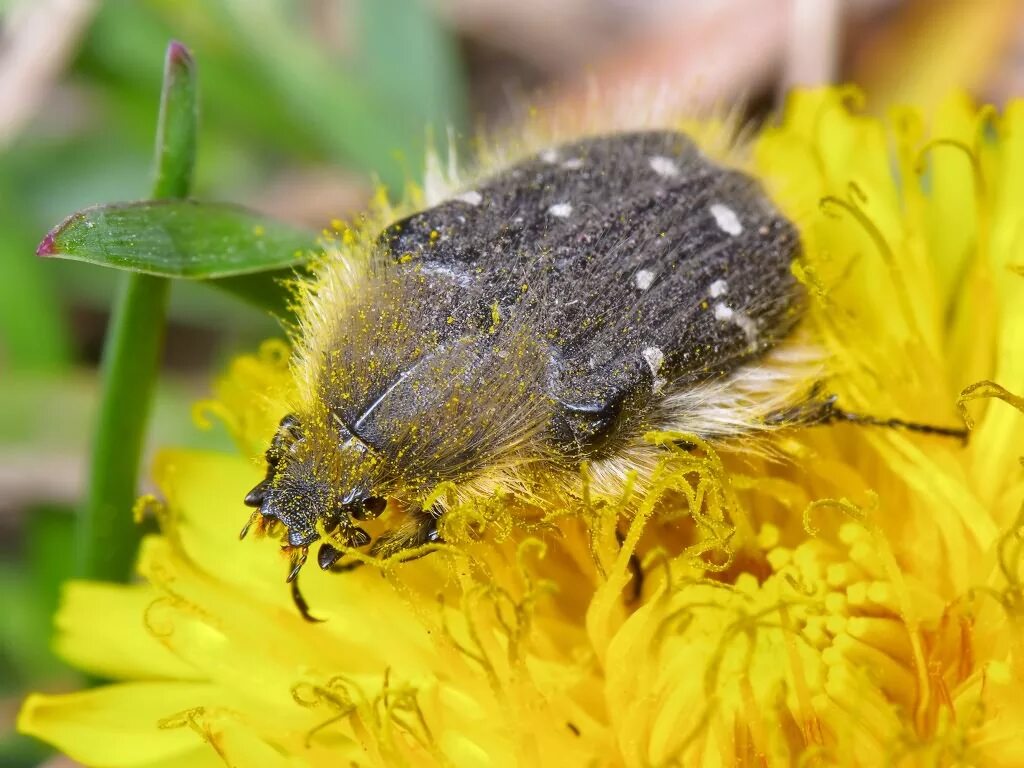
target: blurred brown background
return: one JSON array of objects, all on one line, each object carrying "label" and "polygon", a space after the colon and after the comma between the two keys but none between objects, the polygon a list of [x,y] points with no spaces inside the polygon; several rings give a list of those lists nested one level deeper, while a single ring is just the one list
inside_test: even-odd
[{"label": "blurred brown background", "polygon": [[[853,81],[867,92],[866,109],[878,112],[905,100],[929,108],[957,87],[997,105],[1024,92],[1024,3],[1016,0],[206,0],[0,0],[0,554],[0,766],[34,765],[47,758],[44,749],[12,734],[13,716],[26,689],[70,687],[76,681],[48,651],[49,620],[71,556],[71,523],[82,486],[102,342],[115,276],[99,268],[36,259],[34,246],[63,216],[92,203],[140,198],[147,194],[164,45],[172,37],[186,42],[199,62],[202,118],[196,196],[242,202],[278,217],[317,228],[360,210],[378,178],[394,190],[420,170],[428,125],[439,135],[449,125],[465,138],[478,126],[504,126],[523,103],[582,103],[590,90],[658,84],[666,97],[688,107],[737,105],[753,120],[768,118],[789,86]],[[232,354],[278,332],[272,321],[203,285],[175,284],[162,380],[149,442],[227,447],[226,435],[195,430],[188,409]]]}]

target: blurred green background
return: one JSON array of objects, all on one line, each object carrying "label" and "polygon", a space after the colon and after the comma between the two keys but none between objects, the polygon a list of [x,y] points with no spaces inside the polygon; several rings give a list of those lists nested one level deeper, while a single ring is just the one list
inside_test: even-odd
[{"label": "blurred green background", "polygon": [[[240,202],[281,219],[318,229],[358,211],[379,182],[396,192],[420,174],[428,135],[469,137],[478,126],[505,126],[524,101],[578,103],[595,83],[610,93],[643,81],[665,83],[680,106],[730,105],[742,98],[752,120],[769,116],[788,86],[850,80],[864,85],[874,111],[904,99],[930,106],[956,86],[998,103],[1024,90],[1024,5],[1016,0],[648,0],[123,0],[0,0],[0,617],[0,766],[36,765],[48,758],[44,748],[12,733],[14,717],[25,690],[73,688],[80,681],[49,652],[50,622],[61,582],[71,570],[74,513],[82,492],[97,389],[97,366],[117,274],[79,263],[38,259],[32,252],[46,231],[73,211],[94,203],[145,198],[151,186],[152,152],[165,45],[172,37],[187,43],[198,64],[202,116],[194,196]],[[225,433],[195,429],[189,410],[231,356],[280,331],[273,320],[211,288],[181,281],[174,283],[163,367],[148,443],[228,448]]]}]

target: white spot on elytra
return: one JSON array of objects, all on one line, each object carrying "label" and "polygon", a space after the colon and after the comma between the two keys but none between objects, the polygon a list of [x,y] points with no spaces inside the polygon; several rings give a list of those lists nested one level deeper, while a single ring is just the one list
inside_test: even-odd
[{"label": "white spot on elytra", "polygon": [[745,334],[751,347],[756,346],[757,336],[757,327],[755,322],[745,314],[741,313],[735,313],[735,322]]},{"label": "white spot on elytra", "polygon": [[710,206],[710,211],[720,229],[731,235],[736,236],[742,233],[743,227],[736,212],[726,205],[719,203],[715,203]]},{"label": "white spot on elytra", "polygon": [[756,347],[757,337],[757,327],[755,322],[745,314],[734,310],[722,302],[719,302],[714,305],[714,315],[717,320],[724,322],[733,322],[743,331],[751,348]]},{"label": "white spot on elytra", "polygon": [[572,213],[573,209],[572,204],[565,202],[552,205],[548,208],[548,213],[553,216],[561,218],[566,218]]},{"label": "white spot on elytra", "polygon": [[463,287],[468,287],[474,285],[474,279],[472,275],[461,270],[445,266],[424,264],[420,269],[422,274],[442,276]]},{"label": "white spot on elytra", "polygon": [[664,353],[659,347],[649,347],[642,350],[642,355],[650,368],[652,375],[657,376],[664,362]]},{"label": "white spot on elytra", "polygon": [[455,197],[455,199],[473,206],[479,205],[482,201],[482,196],[478,191],[470,190]]},{"label": "white spot on elytra", "polygon": [[577,170],[583,166],[583,160],[580,158],[571,158],[562,163],[562,167],[566,169],[573,170]]},{"label": "white spot on elytra", "polygon": [[726,294],[728,290],[728,283],[723,279],[718,279],[711,283],[708,291],[710,298],[718,298]]},{"label": "white spot on elytra", "polygon": [[540,160],[546,163],[553,164],[558,161],[558,154],[556,150],[552,149],[547,149],[539,153]]},{"label": "white spot on elytra", "polygon": [[675,161],[667,157],[658,155],[649,157],[650,168],[658,174],[665,177],[673,177],[679,175],[679,168]]},{"label": "white spot on elytra", "polygon": [[650,288],[654,280],[655,276],[653,271],[646,269],[639,269],[634,276],[634,283],[637,289],[644,291]]}]

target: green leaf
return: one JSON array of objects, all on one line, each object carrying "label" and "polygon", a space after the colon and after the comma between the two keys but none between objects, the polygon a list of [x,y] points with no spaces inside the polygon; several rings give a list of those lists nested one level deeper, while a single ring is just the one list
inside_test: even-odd
[{"label": "green leaf", "polygon": [[156,276],[196,279],[220,278],[288,267],[306,261],[317,247],[315,234],[280,223],[236,205],[182,200],[163,200],[95,206],[75,213],[48,234],[37,249],[37,255],[64,258]]}]

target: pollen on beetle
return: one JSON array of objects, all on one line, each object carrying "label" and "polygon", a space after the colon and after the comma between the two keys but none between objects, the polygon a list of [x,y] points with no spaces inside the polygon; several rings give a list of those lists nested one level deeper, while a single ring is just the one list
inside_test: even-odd
[{"label": "pollen on beetle", "polygon": [[736,212],[732,208],[720,203],[715,203],[710,206],[710,211],[720,229],[730,235],[737,236],[743,232],[743,227]]},{"label": "pollen on beetle", "polygon": [[558,203],[553,205],[548,208],[548,213],[553,216],[561,218],[565,218],[572,214],[573,208],[571,204],[566,202]]},{"label": "pollen on beetle", "polygon": [[675,161],[667,157],[658,155],[649,158],[649,165],[654,172],[665,177],[673,177],[679,175],[679,168]]}]

